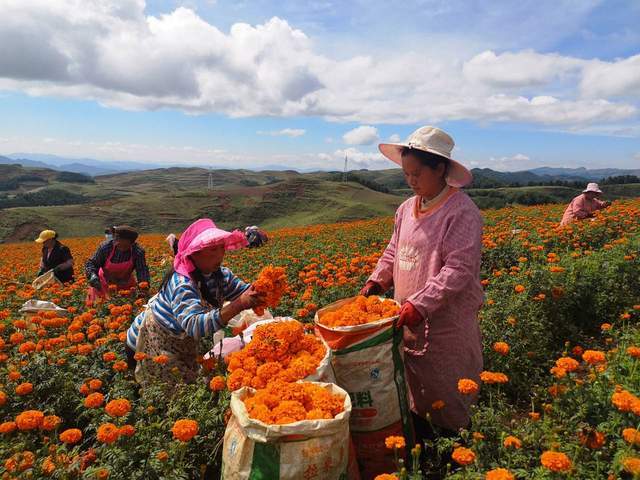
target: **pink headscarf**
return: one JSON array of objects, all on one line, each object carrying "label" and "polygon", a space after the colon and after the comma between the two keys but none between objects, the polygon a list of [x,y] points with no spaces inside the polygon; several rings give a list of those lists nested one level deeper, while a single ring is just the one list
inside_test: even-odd
[{"label": "pink headscarf", "polygon": [[224,243],[225,250],[235,250],[249,245],[244,234],[237,230],[230,232],[217,228],[214,222],[209,219],[199,219],[190,225],[182,234],[178,243],[178,251],[174,259],[174,270],[182,275],[189,276],[192,271],[196,268],[188,256],[193,253],[216,244]]}]

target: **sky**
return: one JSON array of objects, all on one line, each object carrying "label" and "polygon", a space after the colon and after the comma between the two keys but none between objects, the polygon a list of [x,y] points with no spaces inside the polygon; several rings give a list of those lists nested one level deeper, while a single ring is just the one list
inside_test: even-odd
[{"label": "sky", "polygon": [[542,166],[640,168],[640,1],[560,0],[464,0],[347,1],[315,0],[0,0],[0,156],[20,152],[51,154],[75,158],[257,169],[275,164],[301,169],[342,169],[345,155],[351,169],[394,167],[377,150],[378,143],[404,141],[418,126],[435,124],[455,138],[454,157],[468,166],[518,171]]}]

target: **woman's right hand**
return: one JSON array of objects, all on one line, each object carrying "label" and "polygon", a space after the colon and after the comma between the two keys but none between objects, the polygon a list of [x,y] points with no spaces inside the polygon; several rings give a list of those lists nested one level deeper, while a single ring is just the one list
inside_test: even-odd
[{"label": "woman's right hand", "polygon": [[382,287],[376,282],[372,281],[368,281],[362,289],[360,290],[359,295],[363,296],[378,295],[382,293]]},{"label": "woman's right hand", "polygon": [[238,300],[243,310],[247,310],[256,307],[264,305],[266,301],[264,294],[258,292],[252,285],[241,294]]}]

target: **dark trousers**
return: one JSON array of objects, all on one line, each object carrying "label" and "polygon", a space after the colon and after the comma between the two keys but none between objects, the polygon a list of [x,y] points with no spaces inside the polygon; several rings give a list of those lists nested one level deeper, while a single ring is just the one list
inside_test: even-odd
[{"label": "dark trousers", "polygon": [[128,367],[128,369],[132,372],[134,372],[136,367],[137,362],[134,357],[135,353],[128,345],[125,345],[126,360]]}]

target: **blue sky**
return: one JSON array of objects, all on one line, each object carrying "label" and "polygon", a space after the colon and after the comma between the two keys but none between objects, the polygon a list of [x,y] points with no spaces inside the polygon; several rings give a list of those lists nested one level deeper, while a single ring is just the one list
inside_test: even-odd
[{"label": "blue sky", "polygon": [[0,8],[0,114],[0,155],[18,152],[47,153],[70,157],[255,168],[273,164],[307,168],[340,168],[346,153],[353,168],[383,168],[392,166],[377,153],[378,142],[402,139],[422,124],[436,124],[450,133],[456,141],[455,155],[469,166],[513,170],[543,166],[640,168],[640,6],[640,1],[413,1],[397,2],[269,1],[87,0],[79,10],[72,1],[6,0]]}]

